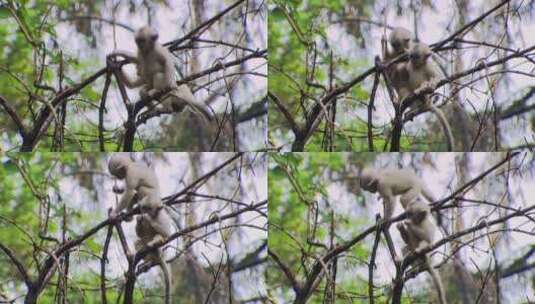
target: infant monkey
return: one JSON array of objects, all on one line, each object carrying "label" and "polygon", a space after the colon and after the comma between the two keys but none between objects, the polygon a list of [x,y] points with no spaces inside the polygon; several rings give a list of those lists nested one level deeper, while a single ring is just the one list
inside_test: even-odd
[{"label": "infant monkey", "polygon": [[120,211],[126,208],[129,213],[137,202],[142,209],[147,209],[154,217],[162,207],[160,195],[159,183],[154,171],[149,168],[144,164],[132,161],[127,154],[119,153],[114,153],[111,157],[108,163],[108,168],[110,173],[117,178],[125,181],[124,189],[120,189],[120,187],[114,186],[114,192],[119,193],[124,192],[120,199],[118,206],[110,212],[110,216],[114,217],[118,215]]},{"label": "infant monkey", "polygon": [[[397,226],[402,238],[407,245],[402,250],[404,256],[410,252],[414,252],[417,254],[433,243],[436,227],[431,220],[430,209],[428,205],[419,198],[416,198],[408,204],[407,208],[406,208],[408,219],[402,223],[399,223]],[[437,290],[439,298],[440,304],[446,304],[444,289],[440,277],[431,264],[429,254],[425,254],[423,258],[426,268],[430,274]]]},{"label": "infant monkey", "polygon": [[[142,214],[137,216],[135,230],[139,239],[135,241],[135,247],[137,251],[154,245],[165,240],[172,234],[171,225],[171,221],[165,212],[159,212],[158,216],[154,218],[147,214]],[[145,257],[143,263],[139,265],[139,269],[145,270],[156,264],[160,265],[163,274],[165,286],[165,304],[171,304],[171,297],[172,275],[170,269],[165,260],[162,250],[159,247],[151,250]],[[158,230],[154,227],[158,225]]]},{"label": "infant monkey", "polygon": [[174,57],[167,48],[164,47],[157,42],[158,34],[153,28],[146,26],[139,29],[135,34],[135,40],[138,50],[137,55],[122,51],[114,52],[107,57],[121,56],[136,64],[137,68],[137,79],[132,80],[120,69],[118,74],[121,81],[129,88],[141,87],[140,96],[144,99],[160,91],[171,89],[171,91],[160,98],[161,102],[159,107],[157,107],[158,103],[149,102],[149,110],[142,115],[156,115],[171,112],[182,112],[187,104],[194,112],[202,114],[203,117],[209,120],[212,118],[203,105],[199,103],[192,93],[188,86],[184,84],[177,86],[174,65]]},{"label": "infant monkey", "polygon": [[[160,196],[160,189],[158,180],[153,170],[144,164],[132,161],[127,154],[117,153],[112,155],[108,163],[108,167],[111,174],[119,179],[125,179],[124,186],[115,185],[112,191],[118,194],[123,193],[117,207],[110,212],[110,217],[115,217],[125,208],[130,212],[136,203],[141,207],[142,214],[136,217],[136,233],[139,238],[135,243],[135,247],[137,251],[154,245],[168,238],[172,233],[172,221],[170,217],[163,209],[163,205]],[[156,263],[161,266],[166,286],[166,303],[171,304],[170,296],[171,274],[169,268],[165,262],[160,248],[156,248],[145,257],[143,262],[138,268],[143,269],[149,267]]]},{"label": "infant monkey", "polygon": [[[399,91],[400,99],[403,100],[412,94],[418,94],[425,90],[433,91],[438,83],[440,75],[440,71],[438,67],[430,58],[433,54],[432,50],[425,43],[414,43],[411,48],[409,55],[409,62],[404,64],[400,67],[408,77],[406,84],[406,89]],[[448,151],[454,151],[454,141],[450,126],[446,118],[440,109],[433,105],[429,93],[426,93],[411,104],[405,116],[412,116],[419,112],[432,111],[439,121],[442,127],[447,140]]]},{"label": "infant monkey", "polygon": [[[392,30],[388,41],[393,51],[390,51],[384,37],[382,38],[383,60],[387,65],[393,59],[409,52],[412,44],[411,39],[412,35],[410,31],[402,27],[397,27]],[[408,77],[406,69],[403,68],[403,61],[387,68],[385,71],[393,87],[399,96],[407,94],[407,81]]]}]

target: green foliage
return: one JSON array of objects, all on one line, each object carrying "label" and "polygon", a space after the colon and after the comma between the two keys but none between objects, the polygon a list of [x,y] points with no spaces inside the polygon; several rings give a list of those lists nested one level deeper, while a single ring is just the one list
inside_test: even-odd
[{"label": "green foliage", "polygon": [[[309,80],[313,69],[313,82],[329,87],[329,72],[331,61],[335,69],[335,75],[339,73],[348,73],[353,74],[369,64],[360,59],[353,60],[335,55],[331,59],[331,49],[336,49],[327,39],[327,30],[332,24],[329,18],[325,18],[326,14],[341,18],[348,1],[343,0],[333,1],[319,1],[274,1],[276,5],[270,6],[270,17],[268,21],[269,30],[268,43],[270,51],[269,90],[279,98],[298,123],[303,123],[303,106],[309,110],[313,104],[325,94],[324,90],[314,85],[310,85]],[[285,117],[272,105],[269,112],[269,117],[271,132],[281,128],[285,131],[289,126]],[[369,92],[360,85],[355,85],[349,93],[353,99],[365,103],[369,98]],[[354,147],[349,144],[347,132],[343,131],[335,137],[337,150],[350,150]],[[318,131],[309,141],[306,150],[315,151],[321,150],[322,134]],[[353,130],[360,133],[365,132],[366,124],[350,124],[347,130]],[[311,60],[316,56],[316,66],[312,67]],[[348,103],[349,99],[340,102]],[[349,103],[352,109],[355,105]]]},{"label": "green foliage", "polygon": [[[88,213],[82,216],[79,209],[69,197],[62,194],[62,183],[66,180],[65,173],[70,183],[78,181],[68,174],[76,170],[84,154],[68,153],[9,153],[1,158],[0,173],[0,243],[13,251],[21,262],[28,270],[32,278],[36,277],[35,264],[36,259],[41,262],[56,248],[57,244],[42,237],[62,239],[64,214],[68,218],[66,238],[75,238],[82,227],[94,223],[94,214]],[[88,267],[75,267],[79,263],[94,263],[94,254],[99,255],[102,251],[103,241],[98,239],[90,239],[82,244],[80,254],[71,255],[70,265],[77,270],[69,274],[70,282],[79,286],[90,287],[99,286],[100,279],[99,274],[92,273]],[[21,294],[24,287],[14,266],[8,259],[2,258],[0,262],[0,276],[3,280],[3,284],[10,283]],[[69,301],[75,303],[100,303],[98,289],[91,295],[81,293],[80,289],[74,288],[68,296]],[[55,288],[46,288],[39,298],[39,303],[56,303],[55,299],[57,295]],[[46,205],[50,208],[48,222],[46,226],[39,219],[39,212],[44,212]],[[117,295],[116,290],[109,290],[110,299]],[[51,282],[57,282],[57,273],[52,277]],[[104,231],[99,236],[104,238]]]},{"label": "green foliage", "polygon": [[[310,245],[311,229],[310,224],[314,221],[310,214],[311,208],[319,206],[318,213],[318,222],[313,241],[329,246],[331,220],[335,221],[335,244],[342,243],[349,237],[345,232],[356,233],[368,224],[367,219],[344,214],[334,213],[334,219],[331,213],[331,207],[335,208],[336,202],[331,200],[327,188],[331,186],[332,182],[329,177],[336,176],[343,176],[347,174],[348,163],[362,163],[374,157],[373,154],[356,155],[341,153],[287,153],[285,154],[270,154],[270,159],[268,179],[269,199],[269,248],[274,251],[300,280],[304,280],[303,265],[310,268],[316,261],[315,257],[323,256],[326,251],[324,247]],[[361,261],[366,261],[370,250],[364,245],[358,244],[351,248],[349,254],[357,259],[339,259],[338,266],[341,274],[337,283],[337,291],[345,290],[357,293],[366,292],[367,286],[363,280],[347,279],[348,274],[344,274],[345,270],[363,266]],[[286,303],[293,299],[292,289],[283,273],[273,264],[274,270],[267,272],[268,285],[284,297]],[[309,303],[322,303],[322,293],[314,293]],[[330,207],[325,207],[324,202],[328,202]],[[323,281],[318,290],[323,290]]]}]

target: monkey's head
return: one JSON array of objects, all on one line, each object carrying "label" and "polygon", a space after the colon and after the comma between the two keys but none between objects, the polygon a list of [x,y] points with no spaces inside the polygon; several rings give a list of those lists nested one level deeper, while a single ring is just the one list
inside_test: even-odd
[{"label": "monkey's head", "polygon": [[155,29],[152,28],[148,26],[145,26],[141,28],[135,33],[135,42],[139,50],[143,53],[145,53],[154,49],[155,44],[158,38],[158,34]]},{"label": "monkey's head", "polygon": [[419,198],[417,198],[407,206],[407,215],[411,222],[417,225],[419,224],[426,219],[426,217],[430,211],[429,206]]},{"label": "monkey's head", "polygon": [[427,60],[432,54],[432,50],[426,44],[422,43],[414,43],[409,53],[409,59],[411,63],[415,66],[422,66],[426,64]]},{"label": "monkey's head", "polygon": [[126,175],[126,169],[128,165],[132,162],[128,156],[124,154],[120,153],[117,153],[112,155],[108,163],[108,168],[110,173],[114,176],[120,179],[124,179]]},{"label": "monkey's head", "polygon": [[365,190],[371,192],[377,192],[378,185],[379,183],[379,179],[377,175],[377,172],[373,169],[365,168],[361,170],[360,177],[360,187]]},{"label": "monkey's head", "polygon": [[392,31],[389,37],[389,41],[392,47],[397,54],[400,54],[404,52],[409,50],[409,47],[411,39],[411,32],[408,30],[402,27],[397,27],[392,30]]}]

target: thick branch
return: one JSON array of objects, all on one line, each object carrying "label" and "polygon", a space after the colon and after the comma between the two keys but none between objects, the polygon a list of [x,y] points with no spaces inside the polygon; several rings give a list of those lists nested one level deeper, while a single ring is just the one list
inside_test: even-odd
[{"label": "thick branch", "polygon": [[23,264],[22,263],[9,248],[1,243],[0,244],[0,248],[9,258],[13,263],[24,281],[28,289],[32,289],[33,283]]}]

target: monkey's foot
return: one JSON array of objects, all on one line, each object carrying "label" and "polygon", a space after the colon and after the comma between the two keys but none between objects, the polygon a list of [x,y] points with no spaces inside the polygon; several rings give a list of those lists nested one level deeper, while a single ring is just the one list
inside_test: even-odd
[{"label": "monkey's foot", "polygon": [[117,55],[113,54],[108,54],[106,58],[106,63],[109,68],[113,70],[119,69],[121,68],[121,64],[116,60]]},{"label": "monkey's foot", "polygon": [[172,114],[176,112],[173,110],[165,110],[155,109],[153,110],[149,110],[144,112],[139,115],[138,124],[141,123],[143,123],[152,118],[160,116],[164,114]]},{"label": "monkey's foot", "polygon": [[422,246],[420,246],[415,249],[414,252],[417,255],[423,254],[421,253],[424,251],[429,247],[426,245]]},{"label": "monkey's foot", "polygon": [[185,103],[173,103],[171,106],[172,110],[175,112],[179,113],[183,111],[186,105]]},{"label": "monkey's foot", "polygon": [[152,266],[152,264],[145,262],[141,264],[138,267],[137,271],[140,273],[144,273],[148,271]]},{"label": "monkey's foot", "polygon": [[394,259],[394,263],[396,267],[396,269],[397,269],[401,268],[402,262],[403,264],[404,258],[402,257],[397,257]]},{"label": "monkey's foot", "polygon": [[411,111],[413,110],[406,112],[404,115],[404,120],[407,121],[412,121],[416,115],[415,111]]},{"label": "monkey's foot", "polygon": [[412,109],[408,111],[404,114],[404,122],[411,121],[413,121],[415,117],[425,112],[426,112],[426,110],[420,109]]}]

